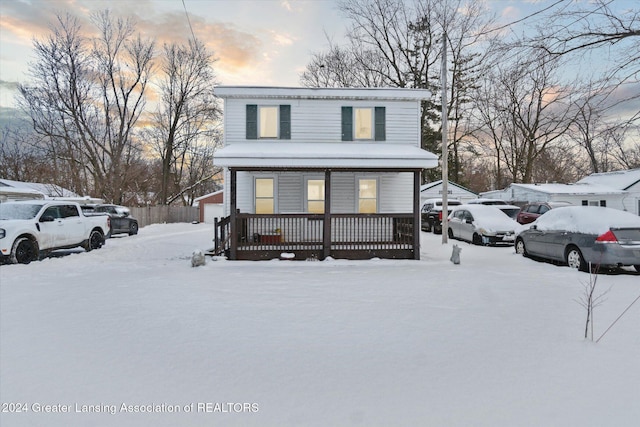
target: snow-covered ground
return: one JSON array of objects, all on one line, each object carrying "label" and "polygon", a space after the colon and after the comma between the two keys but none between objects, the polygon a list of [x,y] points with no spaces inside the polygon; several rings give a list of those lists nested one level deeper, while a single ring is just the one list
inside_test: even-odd
[{"label": "snow-covered ground", "polygon": [[[637,426],[640,414],[640,300],[597,344],[583,339],[586,310],[578,304],[590,275],[515,255],[513,248],[476,247],[456,241],[441,245],[441,237],[422,232],[422,261],[401,261],[234,262],[209,260],[205,267],[191,268],[190,257],[193,250],[211,248],[211,225],[169,224],[144,227],[137,236],[110,239],[104,249],[20,265],[0,265],[0,423],[3,427],[40,426],[514,426]],[[630,270],[623,274],[599,275],[596,293],[609,292],[594,314],[596,339],[640,293],[640,276]],[[462,247],[460,266],[449,262],[453,242]]]}]

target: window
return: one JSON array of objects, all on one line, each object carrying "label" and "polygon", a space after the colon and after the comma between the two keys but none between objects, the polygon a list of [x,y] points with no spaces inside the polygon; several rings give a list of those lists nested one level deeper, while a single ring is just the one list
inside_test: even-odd
[{"label": "window", "polygon": [[373,139],[373,114],[372,109],[368,108],[354,108],[355,134],[355,139],[362,139],[369,140]]},{"label": "window", "polygon": [[358,184],[358,213],[377,213],[377,179],[359,179]]},{"label": "window", "polygon": [[272,214],[275,212],[274,185],[274,178],[255,178],[255,214]]},{"label": "window", "polygon": [[325,197],[325,183],[323,179],[307,179],[307,210],[309,213],[322,214],[324,213]]},{"label": "window", "polygon": [[280,109],[276,106],[260,106],[258,111],[259,121],[259,138],[278,138],[278,111]]},{"label": "window", "polygon": [[262,105],[248,104],[246,107],[246,139],[291,139],[291,112],[290,105]]},{"label": "window", "polygon": [[342,108],[342,141],[365,140],[369,140],[382,141],[386,140],[386,111],[385,107],[354,107],[346,106]]}]

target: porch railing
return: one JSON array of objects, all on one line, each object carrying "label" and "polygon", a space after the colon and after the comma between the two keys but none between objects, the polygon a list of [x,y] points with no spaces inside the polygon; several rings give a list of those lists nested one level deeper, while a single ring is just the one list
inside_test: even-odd
[{"label": "porch railing", "polygon": [[[220,253],[219,248],[228,253],[232,245],[236,245],[236,259],[267,259],[277,257],[283,252],[294,253],[297,259],[317,258],[322,259],[328,256],[338,258],[363,259],[375,257],[388,258],[413,258],[416,245],[414,241],[413,214],[329,214],[330,228],[325,226],[325,214],[283,214],[265,215],[237,213],[235,228],[237,236],[235,240],[230,238],[230,220],[228,216],[216,224],[216,251]],[[330,237],[324,234],[330,229]]]}]

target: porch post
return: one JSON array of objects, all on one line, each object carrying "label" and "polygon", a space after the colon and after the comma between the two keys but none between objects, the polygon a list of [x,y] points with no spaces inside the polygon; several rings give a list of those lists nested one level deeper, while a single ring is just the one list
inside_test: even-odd
[{"label": "porch post", "polygon": [[237,247],[238,243],[237,226],[236,218],[237,208],[236,209],[237,204],[236,199],[237,199],[236,180],[237,174],[235,169],[230,168],[230,235],[230,260],[237,260]]},{"label": "porch post", "polygon": [[420,229],[421,231],[420,223],[421,219],[420,204],[420,194],[421,172],[420,168],[414,171],[414,205],[413,209],[414,213],[413,236],[414,257],[415,261],[420,259]]},{"label": "porch post", "polygon": [[325,183],[324,206],[323,233],[323,243],[322,258],[323,260],[329,256],[331,252],[331,183],[331,169],[325,169]]}]

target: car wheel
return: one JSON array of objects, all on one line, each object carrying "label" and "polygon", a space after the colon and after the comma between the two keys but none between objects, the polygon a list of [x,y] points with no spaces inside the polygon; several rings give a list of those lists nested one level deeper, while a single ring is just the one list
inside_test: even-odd
[{"label": "car wheel", "polygon": [[131,235],[136,235],[138,232],[138,226],[137,222],[132,222],[130,225],[128,234]]},{"label": "car wheel", "polygon": [[476,233],[474,233],[472,239],[472,243],[475,245],[482,245],[482,239],[480,235]]},{"label": "car wheel", "polygon": [[515,250],[517,254],[522,254],[520,255],[526,256],[528,255],[526,249],[524,241],[520,238],[518,238],[515,243]]},{"label": "car wheel", "polygon": [[635,267],[636,272],[640,273],[640,265],[634,265],[634,269]]},{"label": "car wheel", "polygon": [[85,246],[85,250],[88,251],[101,248],[103,246],[104,242],[104,238],[103,234],[99,231],[97,230],[93,230],[90,235],[87,243]]},{"label": "car wheel", "polygon": [[566,256],[566,260],[567,264],[570,268],[574,268],[585,272],[587,271],[587,265],[582,255],[580,250],[575,246],[571,246],[567,249]]},{"label": "car wheel", "polygon": [[13,245],[10,257],[12,263],[27,264],[38,259],[39,257],[39,252],[37,243],[30,239],[26,237],[21,237],[16,240]]},{"label": "car wheel", "polygon": [[455,238],[453,232],[451,228],[448,228],[448,237],[452,239],[454,239]]}]

